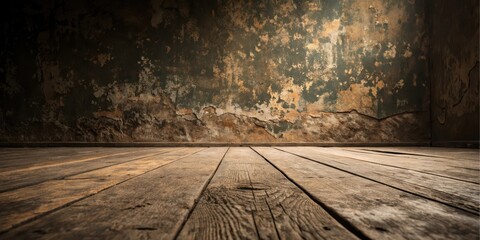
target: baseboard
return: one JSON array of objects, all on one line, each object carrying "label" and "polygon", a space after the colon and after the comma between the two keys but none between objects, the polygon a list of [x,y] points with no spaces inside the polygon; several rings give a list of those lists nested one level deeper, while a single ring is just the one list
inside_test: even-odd
[{"label": "baseboard", "polygon": [[307,146],[330,147],[367,147],[410,146],[430,146],[430,142],[281,142],[277,143],[255,142],[244,142],[242,143],[232,142],[160,142],[0,142],[0,147],[212,147],[235,146]]},{"label": "baseboard", "polygon": [[479,148],[480,144],[479,144],[480,142],[478,141],[433,141],[432,144],[433,147],[445,147],[464,148]]}]

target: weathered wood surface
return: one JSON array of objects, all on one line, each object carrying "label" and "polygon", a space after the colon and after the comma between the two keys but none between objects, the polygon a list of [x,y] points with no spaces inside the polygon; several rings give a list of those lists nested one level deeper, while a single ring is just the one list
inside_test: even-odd
[{"label": "weathered wood surface", "polygon": [[440,159],[449,159],[463,161],[467,160],[480,161],[480,149],[458,148],[451,148],[429,147],[368,147],[364,147],[362,148],[358,148],[356,149],[373,150],[378,152],[376,153],[388,153],[388,152],[396,154],[401,153],[405,154],[409,154],[413,157],[418,156],[423,156],[435,158]]},{"label": "weathered wood surface", "polygon": [[304,157],[320,163],[376,181],[380,183],[400,189],[460,208],[473,213],[479,212],[480,196],[480,189],[478,184],[461,181],[404,169],[400,169],[386,165],[380,165],[372,163],[368,161],[360,161],[353,156],[345,157],[341,154],[335,155],[338,151],[320,148],[297,147],[276,148],[278,149]]},{"label": "weathered wood surface", "polygon": [[161,155],[151,156],[133,161],[126,162],[108,167],[87,172],[56,180],[51,180],[31,186],[18,189],[11,191],[0,193],[0,232],[4,231],[20,223],[31,219],[39,215],[61,207],[72,202],[86,197],[151,170],[162,166],[180,158],[190,155],[204,149],[202,148],[192,148],[188,149],[181,149]]},{"label": "weathered wood surface", "polygon": [[101,151],[107,149],[93,148],[78,148],[74,149],[70,148],[17,148],[19,149],[9,151],[1,152],[0,155],[0,166],[6,163],[23,163],[23,161],[34,161],[37,159],[34,157],[42,156],[43,158],[48,157],[54,157],[57,155],[71,155],[71,154],[75,155],[80,153],[99,150]]},{"label": "weathered wood surface", "polygon": [[179,235],[179,239],[254,239],[258,237],[264,239],[357,239],[354,235],[347,230],[317,204],[260,156],[250,149],[251,148],[231,148],[225,157],[217,172]]},{"label": "weathered wood surface", "polygon": [[3,192],[13,190],[17,188],[34,185],[48,180],[59,179],[69,176],[122,163],[135,160],[141,158],[152,156],[175,150],[175,148],[151,148],[153,149],[137,150],[132,149],[126,152],[123,150],[117,150],[120,152],[107,154],[99,153],[98,155],[78,158],[78,159],[73,155],[70,160],[66,161],[30,167],[8,171],[0,172],[0,192]]},{"label": "weathered wood surface", "polygon": [[[441,149],[377,148],[385,152],[375,152],[360,148],[283,147],[278,149],[267,147],[250,148],[179,148],[72,148],[68,148],[0,149],[0,233],[0,239],[174,239],[210,239],[214,238],[249,239],[355,239],[478,239],[480,221],[478,213],[479,197],[479,186],[468,173],[457,171],[462,168],[476,170],[478,161],[473,158],[470,150],[445,151]],[[406,155],[387,152],[395,150],[413,152]],[[448,175],[445,169],[455,169],[457,176]],[[435,157],[432,151],[445,157]]]},{"label": "weathered wood surface", "polygon": [[255,148],[253,148],[257,151],[288,176],[292,180],[301,186],[321,202],[333,209],[347,221],[351,223],[369,237],[377,239],[479,239],[479,226],[478,214],[474,214],[461,210],[408,193],[328,166],[271,148]]},{"label": "weathered wood surface", "polygon": [[435,164],[440,164],[451,167],[466,168],[475,170],[480,171],[480,159],[472,159],[459,157],[452,158],[447,156],[441,157],[432,156],[428,155],[400,151],[396,151],[392,149],[371,149],[341,148],[328,148],[334,150],[338,150],[346,152],[355,153],[365,154],[379,156],[387,159],[400,160],[409,160],[416,163]]},{"label": "weathered wood surface", "polygon": [[2,156],[0,156],[0,172],[12,171],[13,170],[18,170],[22,171],[26,169],[43,168],[53,165],[57,165],[77,161],[84,159],[94,159],[116,154],[125,154],[129,152],[135,152],[141,150],[149,150],[145,148],[141,149],[129,148],[88,148],[66,149],[57,149],[53,148],[51,151],[37,152],[33,154],[25,154],[21,156],[16,156],[9,159]]},{"label": "weathered wood surface", "polygon": [[450,159],[436,159],[421,157],[417,156],[413,158],[405,157],[405,155],[389,155],[357,150],[349,150],[325,148],[308,148],[311,149],[322,150],[322,152],[345,157],[353,158],[364,161],[404,169],[450,178],[473,183],[480,183],[480,174],[479,167],[480,161],[465,160],[463,161],[454,161]]},{"label": "weathered wood surface", "polygon": [[208,151],[201,151],[114,186],[92,196],[79,201],[36,220],[13,229],[0,236],[1,239],[15,239],[22,238],[35,239],[39,238],[50,239],[150,239],[172,239],[177,233],[186,219],[190,210],[217,168],[227,148],[209,148]]}]

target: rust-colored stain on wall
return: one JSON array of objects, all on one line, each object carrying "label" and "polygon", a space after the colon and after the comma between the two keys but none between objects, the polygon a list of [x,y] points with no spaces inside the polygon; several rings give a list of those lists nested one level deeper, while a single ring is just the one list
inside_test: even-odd
[{"label": "rust-colored stain on wall", "polygon": [[127,141],[256,142],[318,142],[425,141],[429,139],[429,89],[427,56],[429,47],[425,0],[337,0],[305,1],[284,0],[240,1],[233,0],[217,1],[158,0],[146,1],[29,1],[9,5],[2,28],[1,73],[3,79],[0,86],[2,94],[0,128],[2,141]]}]

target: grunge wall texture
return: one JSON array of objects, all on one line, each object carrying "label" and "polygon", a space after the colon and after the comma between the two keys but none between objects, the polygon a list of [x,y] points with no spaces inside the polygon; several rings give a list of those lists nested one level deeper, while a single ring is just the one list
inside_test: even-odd
[{"label": "grunge wall texture", "polygon": [[[447,3],[462,5],[453,1],[403,0],[252,0],[248,1],[228,0],[138,0],[134,1],[29,0],[6,3],[2,14],[0,64],[0,142],[33,141],[59,141],[120,142],[143,141],[168,142],[425,142],[431,139],[431,113],[435,117],[434,130],[452,129],[447,135],[433,133],[434,139],[448,139],[456,135],[451,116],[463,116],[466,122],[473,113],[471,105],[475,93],[474,84],[478,84],[478,55],[462,49],[465,41],[475,48],[471,35],[458,39],[452,47],[449,39],[436,39],[444,34],[453,33],[452,40],[461,35],[462,27],[452,26],[473,16],[457,12],[459,19],[443,18],[451,8]],[[462,107],[451,108],[450,102],[459,100],[455,94],[466,92],[472,97],[463,97]],[[437,84],[433,89],[434,109],[430,112],[430,84]],[[477,80],[466,80],[476,65]],[[430,22],[455,21],[443,28]],[[451,64],[454,73],[442,68],[444,64]],[[459,88],[445,94],[451,83]],[[430,50],[430,34],[436,37]],[[476,25],[478,41],[478,6]],[[430,53],[437,59],[430,63]],[[450,77],[456,77],[455,83],[450,82]],[[476,111],[478,116],[478,86]],[[450,47],[449,56],[443,52]],[[433,70],[434,79],[429,80]]]},{"label": "grunge wall texture", "polygon": [[470,0],[461,3],[462,7],[458,7],[459,2],[451,1],[434,1],[433,8],[433,19],[431,48],[432,100],[432,142],[444,145],[450,143],[454,144],[458,142],[478,142],[479,138],[479,45],[479,1]]}]

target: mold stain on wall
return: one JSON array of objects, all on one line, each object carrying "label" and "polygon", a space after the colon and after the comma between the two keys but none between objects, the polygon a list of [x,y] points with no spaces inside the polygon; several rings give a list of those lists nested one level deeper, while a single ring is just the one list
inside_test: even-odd
[{"label": "mold stain on wall", "polygon": [[429,98],[427,62],[428,42],[424,0],[389,0],[297,1],[293,0],[223,1],[154,0],[150,1],[30,1],[11,3],[4,17],[1,55],[2,93],[0,128],[2,141],[126,141],[223,142],[320,142],[425,141],[429,139]]}]

